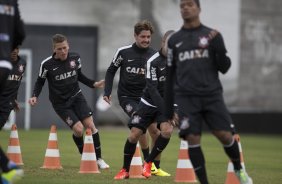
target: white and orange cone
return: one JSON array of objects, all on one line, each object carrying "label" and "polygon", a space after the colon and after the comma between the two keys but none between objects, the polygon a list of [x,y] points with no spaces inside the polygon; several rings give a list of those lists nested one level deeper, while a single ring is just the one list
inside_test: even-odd
[{"label": "white and orange cone", "polygon": [[[236,176],[234,171],[234,167],[232,162],[230,161],[229,160],[227,171],[227,176],[225,182],[225,184],[240,184],[240,182],[238,178]],[[235,133],[234,138],[238,143],[240,155],[240,159],[241,163],[243,169],[245,170],[244,157],[243,159],[242,147],[240,141],[240,137],[237,133],[236,135]]]},{"label": "white and orange cone", "polygon": [[58,147],[57,137],[56,126],[52,124],[50,132],[49,137],[48,143],[45,155],[44,163],[42,167],[40,168],[49,169],[62,169],[61,163],[60,160],[60,155]]},{"label": "white and orange cone", "polygon": [[11,130],[9,143],[7,153],[8,158],[13,161],[16,165],[24,165],[23,161],[22,160],[21,150],[20,145],[18,134],[17,128],[16,124],[13,124]]},{"label": "white and orange cone", "polygon": [[93,141],[91,129],[88,128],[86,131],[86,135],[85,135],[83,151],[81,160],[80,169],[79,173],[100,173],[100,171],[98,169],[97,160],[95,151]]},{"label": "white and orange cone", "polygon": [[130,166],[129,175],[130,178],[144,178],[144,176],[142,174],[142,168],[143,170],[142,164],[142,160],[140,150],[139,142],[138,141],[135,152],[132,159]]},{"label": "white and orange cone", "polygon": [[193,183],[197,182],[195,173],[191,162],[189,157],[188,150],[188,145],[187,141],[183,140],[181,140],[180,147],[177,164],[176,173],[174,181],[177,182]]}]

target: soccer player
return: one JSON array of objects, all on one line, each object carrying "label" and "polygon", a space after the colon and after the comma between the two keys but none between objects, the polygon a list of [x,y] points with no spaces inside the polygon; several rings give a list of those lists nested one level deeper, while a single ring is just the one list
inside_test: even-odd
[{"label": "soccer player", "polygon": [[8,119],[9,116],[12,110],[18,111],[19,109],[19,105],[17,101],[17,96],[18,92],[24,72],[25,72],[26,62],[25,60],[18,56],[19,50],[18,46],[17,48],[16,48],[12,51],[11,56],[11,61],[13,68],[9,75],[8,76],[7,80],[1,94],[0,95],[0,130],[2,129]]},{"label": "soccer player", "polygon": [[[124,46],[118,49],[115,54],[113,59],[106,73],[105,82],[104,96],[103,98],[107,103],[111,104],[111,96],[113,81],[116,72],[120,67],[120,77],[117,91],[119,103],[122,108],[126,114],[130,117],[135,112],[140,101],[141,96],[146,83],[145,78],[145,66],[146,62],[156,51],[150,47],[151,37],[154,31],[151,22],[143,20],[135,24],[134,29],[134,35],[135,41],[132,45]],[[149,154],[149,147],[147,137],[144,133],[141,137],[139,141],[143,154],[145,160]],[[160,155],[154,163],[154,173],[159,176],[165,176],[170,175],[159,168],[160,160]],[[154,123],[148,129],[153,143],[159,135],[159,131]],[[158,171],[156,167],[159,167]]]},{"label": "soccer player", "polygon": [[156,140],[151,152],[145,160],[142,174],[147,178],[151,176],[151,171],[152,163],[157,156],[164,150],[170,139],[173,128],[172,124],[164,117],[163,113],[164,101],[163,99],[166,68],[166,49],[165,45],[167,37],[174,31],[168,31],[163,37],[160,51],[156,53],[150,58],[148,60],[146,66],[146,86],[140,102],[136,111],[131,118],[128,125],[130,129],[130,134],[126,141],[124,148],[124,160],[122,169],[119,172],[114,178],[118,180],[125,179],[129,178],[129,172],[130,164],[134,154],[136,147],[138,141],[142,134],[145,134],[147,129],[150,124],[156,121],[161,130],[160,134]]},{"label": "soccer player", "polygon": [[32,106],[37,105],[38,97],[47,78],[48,81],[49,93],[49,99],[51,102],[55,111],[60,117],[73,131],[73,139],[81,155],[82,154],[84,142],[83,141],[83,132],[84,128],[89,128],[92,130],[95,150],[97,158],[97,163],[100,169],[105,169],[109,168],[109,165],[105,163],[101,156],[101,148],[98,130],[95,126],[92,116],[92,112],[86,101],[84,96],[81,91],[78,81],[79,81],[91,88],[100,88],[104,87],[104,80],[96,81],[87,78],[82,72],[80,55],[73,52],[69,52],[69,44],[66,36],[59,34],[55,34],[52,39],[53,45],[53,54],[42,62],[40,68],[38,77],[33,90],[33,97],[29,98],[29,102]]},{"label": "soccer player", "polygon": [[166,116],[171,120],[173,116],[173,101],[174,97],[178,105],[178,111],[180,126],[179,136],[189,142],[189,152],[190,158],[197,176],[201,184],[208,184],[208,180],[205,165],[205,161],[200,142],[201,138],[202,124],[203,120],[208,125],[212,132],[223,145],[225,152],[232,162],[234,166],[235,173],[241,184],[251,184],[252,181],[243,168],[240,162],[240,155],[237,141],[233,138],[233,126],[231,118],[223,99],[223,92],[221,83],[219,79],[219,72],[225,74],[231,66],[230,58],[225,54],[227,53],[222,36],[218,31],[207,27],[200,22],[199,15],[201,11],[199,0],[180,0],[180,10],[183,21],[183,26],[179,31],[172,35],[168,42],[168,53],[167,66],[168,68],[165,100],[167,109]]},{"label": "soccer player", "polygon": [[[25,37],[25,34],[23,22],[21,19],[17,0],[0,0],[0,24],[1,22],[0,31],[0,95],[2,90],[4,90],[5,83],[7,78],[9,74],[12,69],[12,65],[10,62],[10,55],[13,49],[22,44]],[[5,154],[0,146],[0,159],[1,177],[0,181],[4,182],[9,183],[13,182],[23,176],[23,170],[18,167],[10,161]],[[2,114],[1,117],[2,120]]]}]

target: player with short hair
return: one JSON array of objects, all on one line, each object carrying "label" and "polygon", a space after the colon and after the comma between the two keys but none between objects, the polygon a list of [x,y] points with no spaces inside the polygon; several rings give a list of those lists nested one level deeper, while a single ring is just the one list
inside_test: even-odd
[{"label": "player with short hair", "polygon": [[90,128],[92,132],[92,136],[95,144],[94,145],[97,158],[97,163],[100,169],[106,169],[110,166],[102,159],[101,152],[100,136],[99,135],[98,130],[95,126],[92,115],[92,111],[88,105],[84,96],[79,86],[79,81],[91,88],[104,88],[104,79],[96,82],[88,78],[82,73],[81,64],[81,59],[79,54],[73,52],[69,52],[69,44],[66,36],[59,34],[55,34],[52,39],[53,45],[53,54],[41,63],[38,77],[33,90],[33,97],[29,98],[29,102],[32,106],[37,105],[38,97],[47,78],[48,81],[49,93],[49,98],[55,111],[60,117],[73,131],[73,139],[81,155],[82,153],[84,144],[83,137],[84,128]]},{"label": "player with short hair", "polygon": [[208,180],[205,165],[205,161],[200,142],[201,141],[202,121],[208,125],[212,132],[223,145],[225,152],[232,162],[234,167],[235,173],[241,184],[251,184],[252,181],[243,168],[240,161],[240,156],[238,144],[233,135],[234,127],[229,113],[224,102],[222,85],[219,79],[219,72],[225,74],[231,66],[230,58],[225,54],[227,53],[222,36],[218,31],[207,27],[200,22],[199,15],[201,11],[199,0],[180,0],[180,11],[184,22],[182,28],[171,37],[168,42],[168,51],[167,68],[168,68],[165,100],[166,114],[170,120],[173,116],[173,104],[174,98],[178,105],[179,125],[180,131],[179,136],[189,142],[189,152],[190,158],[197,176],[201,184],[208,184]]},{"label": "player with short hair", "polygon": [[[130,45],[121,47],[117,50],[111,63],[107,70],[105,80],[104,99],[107,103],[111,104],[111,96],[113,81],[116,72],[120,67],[120,77],[117,91],[119,103],[123,110],[130,118],[135,111],[136,111],[142,95],[142,92],[146,84],[145,77],[145,66],[146,62],[156,51],[150,47],[151,37],[154,32],[154,30],[151,22],[147,20],[141,20],[135,24],[134,29],[134,33],[135,43]],[[146,134],[141,136],[139,141],[143,154],[145,160],[149,156],[149,146]],[[148,130],[153,142],[155,141],[159,134],[159,131],[156,126],[156,122],[150,126]],[[159,168],[160,162],[160,155],[155,161],[155,174],[159,176],[165,176],[170,175]]]},{"label": "player with short hair", "polygon": [[165,78],[166,68],[166,49],[165,45],[167,37],[173,32],[169,30],[163,37],[160,51],[156,53],[150,58],[148,60],[146,66],[146,86],[140,102],[137,108],[137,110],[132,116],[128,124],[130,131],[129,137],[127,139],[124,148],[124,157],[123,166],[119,173],[113,179],[120,180],[129,178],[129,174],[130,164],[134,154],[136,147],[138,141],[142,134],[145,134],[147,129],[152,122],[157,122],[160,129],[160,133],[156,140],[154,145],[149,156],[145,160],[142,174],[147,178],[151,176],[151,170],[152,164],[155,158],[164,150],[170,139],[173,128],[170,121],[169,123],[163,114],[164,101],[163,99]]}]

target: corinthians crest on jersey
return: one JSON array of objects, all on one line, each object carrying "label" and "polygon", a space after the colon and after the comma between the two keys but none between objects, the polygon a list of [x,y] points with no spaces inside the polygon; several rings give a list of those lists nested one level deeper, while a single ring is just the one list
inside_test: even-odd
[{"label": "corinthians crest on jersey", "polygon": [[76,66],[75,60],[71,60],[73,61],[70,61],[70,66],[71,68],[75,68]]},{"label": "corinthians crest on jersey", "polygon": [[21,73],[25,72],[24,71],[24,65],[20,64],[18,67],[18,71]]},{"label": "corinthians crest on jersey", "polygon": [[206,36],[202,37],[199,37],[199,44],[198,42],[199,47],[203,48],[207,48],[209,44],[209,40],[208,37],[204,37]]}]

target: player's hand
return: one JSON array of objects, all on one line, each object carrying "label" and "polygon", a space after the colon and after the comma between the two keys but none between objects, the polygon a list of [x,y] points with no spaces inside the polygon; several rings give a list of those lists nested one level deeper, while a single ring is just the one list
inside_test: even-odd
[{"label": "player's hand", "polygon": [[110,106],[111,102],[111,95],[109,96],[103,96],[103,98]]},{"label": "player's hand", "polygon": [[28,100],[30,101],[28,101],[31,106],[33,106],[37,104],[37,97],[33,97]]},{"label": "player's hand", "polygon": [[175,124],[175,126],[178,126],[179,124],[179,117],[177,113],[174,113],[173,120],[172,120]]},{"label": "player's hand", "polygon": [[15,105],[14,110],[17,112],[21,111],[20,110],[19,104],[17,100],[15,100]]},{"label": "player's hand", "polygon": [[101,80],[96,82],[95,81],[94,86],[96,88],[104,88],[105,82],[105,80]]},{"label": "player's hand", "polygon": [[176,126],[176,122],[172,119],[168,120],[168,121],[174,128]]}]

